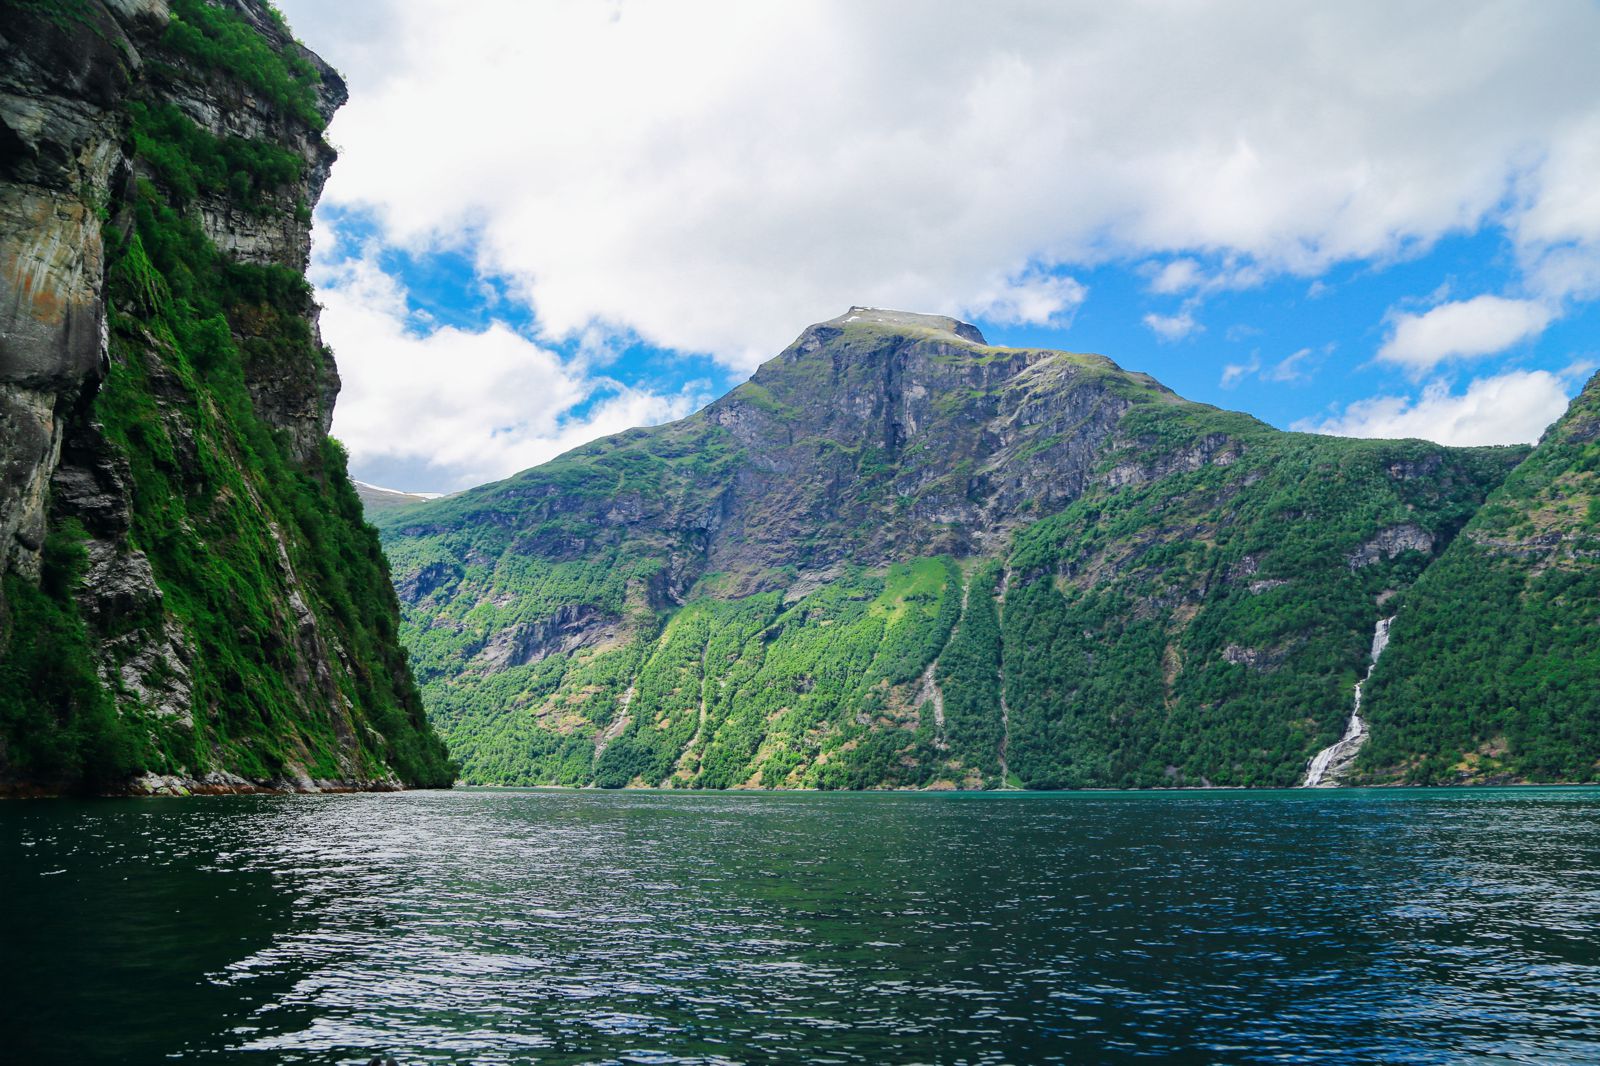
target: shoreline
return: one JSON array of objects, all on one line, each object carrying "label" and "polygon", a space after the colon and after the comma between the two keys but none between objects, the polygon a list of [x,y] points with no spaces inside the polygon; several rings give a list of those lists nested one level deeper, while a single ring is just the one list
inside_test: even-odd
[{"label": "shoreline", "polygon": [[131,780],[119,789],[81,790],[32,782],[10,781],[0,782],[0,800],[69,799],[181,798],[193,796],[305,795],[397,792],[418,790],[421,786],[411,786],[394,779],[353,780],[349,779],[297,779],[283,778],[266,781],[252,780],[218,770],[199,778],[147,773]]},{"label": "shoreline", "polygon": [[85,799],[141,799],[204,797],[372,794],[429,791],[540,792],[569,793],[623,793],[657,795],[752,796],[837,794],[866,796],[1033,797],[1084,795],[1183,795],[1204,794],[1259,795],[1273,793],[1332,795],[1368,792],[1447,792],[1464,793],[1482,790],[1576,790],[1600,788],[1600,782],[1468,782],[1434,785],[1394,783],[1326,787],[1284,786],[1191,786],[1143,788],[983,789],[900,788],[894,789],[739,788],[715,789],[628,787],[610,789],[594,786],[477,784],[457,781],[448,786],[413,786],[390,780],[366,781],[330,780],[257,782],[241,778],[216,780],[223,775],[213,774],[204,779],[146,776],[131,782],[126,789],[82,792],[17,782],[0,783],[0,803],[10,800]]},{"label": "shoreline", "polygon": [[1539,782],[1525,781],[1463,782],[1433,785],[1393,783],[1309,787],[1300,785],[1266,786],[1184,786],[1139,788],[1091,787],[1054,789],[1007,788],[1002,789],[894,788],[870,789],[765,788],[662,788],[646,786],[614,788],[549,784],[529,785],[484,784],[456,781],[451,788],[459,790],[501,791],[533,791],[587,793],[622,792],[644,794],[755,795],[806,794],[994,796],[1038,796],[1084,794],[1123,794],[1138,795],[1207,793],[1258,794],[1274,792],[1318,794],[1389,791],[1462,791],[1486,789],[1569,789],[1600,788],[1600,780],[1579,782]]}]

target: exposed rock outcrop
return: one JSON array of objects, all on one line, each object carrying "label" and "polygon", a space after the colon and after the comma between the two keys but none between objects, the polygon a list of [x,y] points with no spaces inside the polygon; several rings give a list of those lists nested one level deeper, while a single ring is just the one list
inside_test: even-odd
[{"label": "exposed rock outcrop", "polygon": [[1406,551],[1417,551],[1428,555],[1433,551],[1435,540],[1432,534],[1418,526],[1409,523],[1383,529],[1374,537],[1363,544],[1348,557],[1348,565],[1353,569],[1369,566],[1383,559],[1391,559]]},{"label": "exposed rock outcrop", "polygon": [[[82,628],[93,668],[121,724],[98,723],[101,770],[21,736],[0,736],[0,781],[72,779],[128,762],[200,788],[309,781],[398,782],[390,757],[403,732],[420,732],[419,753],[432,746],[390,620],[352,618],[347,601],[392,603],[375,549],[333,589],[310,556],[309,523],[347,546],[359,542],[359,517],[339,514],[351,491],[326,436],[340,382],[305,286],[310,216],[336,155],[320,131],[348,94],[338,74],[298,43],[264,0],[85,0],[68,5],[0,5],[0,576],[0,670],[34,635],[11,633],[9,595],[33,596],[48,568],[53,534],[77,589],[59,624]],[[88,729],[69,720],[92,695],[78,682],[75,694],[48,708],[22,706],[43,693],[14,694],[13,718],[53,714],[71,736]],[[252,692],[242,670],[288,681],[279,693]],[[386,705],[387,737],[372,729],[376,703]],[[231,601],[238,621],[215,622]]]}]

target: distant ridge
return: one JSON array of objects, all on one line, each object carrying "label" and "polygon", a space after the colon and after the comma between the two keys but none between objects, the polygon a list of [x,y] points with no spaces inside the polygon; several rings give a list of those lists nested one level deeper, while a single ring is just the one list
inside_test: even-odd
[{"label": "distant ridge", "polygon": [[436,493],[410,492],[370,484],[351,479],[364,508],[370,511],[407,505],[440,498],[444,494]]}]

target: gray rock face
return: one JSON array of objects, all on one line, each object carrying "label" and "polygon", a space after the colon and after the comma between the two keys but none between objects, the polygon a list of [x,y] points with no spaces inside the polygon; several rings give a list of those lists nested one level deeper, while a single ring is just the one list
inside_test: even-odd
[{"label": "gray rock face", "polygon": [[[710,406],[704,419],[728,431],[747,456],[715,525],[705,522],[708,569],[746,574],[790,566],[818,570],[845,559],[872,565],[911,551],[968,555],[1004,539],[1016,524],[1080,496],[1091,479],[1102,448],[1131,402],[1107,383],[1123,373],[1103,357],[988,347],[974,326],[935,316],[855,308],[836,319],[811,327],[780,357],[764,365],[748,383]],[[808,531],[844,527],[852,534],[815,545]]]},{"label": "gray rock face", "polygon": [[1192,472],[1209,465],[1228,466],[1238,461],[1242,454],[1242,448],[1238,442],[1224,435],[1214,434],[1206,437],[1193,446],[1173,450],[1147,465],[1117,464],[1105,475],[1104,484],[1116,488],[1150,483],[1178,472]]},{"label": "gray rock face", "polygon": [[[102,370],[106,356],[103,300],[104,254],[97,211],[121,162],[120,131],[108,108],[125,92],[139,66],[125,25],[104,12],[95,12],[93,30],[66,41],[9,7],[0,12],[0,569],[36,577],[45,526],[48,482],[59,457],[65,421],[87,384]],[[134,9],[129,23],[139,24],[144,15]]]},{"label": "gray rock face", "polygon": [[1235,644],[1229,644],[1223,649],[1222,658],[1227,662],[1263,672],[1269,672],[1281,665],[1287,657],[1288,649],[1279,648],[1263,649],[1243,646]]},{"label": "gray rock face", "polygon": [[[1182,403],[1171,391],[1100,356],[988,346],[976,327],[944,317],[858,307],[809,329],[745,383],[687,420],[655,431],[631,431],[572,452],[589,478],[613,456],[641,449],[641,489],[618,488],[614,474],[593,494],[537,471],[457,496],[477,527],[504,526],[514,555],[580,562],[617,545],[644,546],[665,565],[628,594],[628,605],[515,624],[486,636],[475,662],[491,671],[627,636],[630,609],[667,610],[688,600],[706,574],[716,574],[720,596],[793,589],[801,576],[834,573],[843,565],[877,566],[916,555],[972,556],[999,548],[1017,526],[1055,512],[1103,478],[1116,485],[1162,476],[1167,471],[1099,468],[1126,412],[1135,402]],[[461,595],[462,570],[431,562],[396,574],[398,594],[409,603]],[[1190,469],[1237,459],[1240,444],[1220,435],[1165,461]],[[712,454],[729,454],[724,464],[692,461]],[[466,560],[491,567],[494,559]]]},{"label": "gray rock face", "polygon": [[[175,108],[212,135],[262,141],[301,157],[301,176],[245,205],[213,190],[174,205],[231,261],[304,274],[308,261],[310,216],[336,155],[313,122],[224,70],[198,66],[164,38],[172,16],[165,0],[85,0],[51,11],[49,5],[0,4],[0,572],[38,581],[46,531],[70,520],[86,532],[87,569],[77,597],[101,678],[124,714],[189,728],[209,709],[196,683],[200,639],[175,622],[150,557],[134,545],[134,481],[128,460],[93,417],[95,395],[109,369],[106,233],[127,239],[137,181],[164,179],[133,152],[130,103]],[[248,531],[266,527],[267,571],[276,545],[274,588],[261,598],[266,623],[239,638],[275,657],[308,707],[325,714],[335,741],[339,782],[287,781],[289,787],[312,788],[391,778],[369,756],[384,740],[362,747],[347,691],[357,666],[312,605],[317,598],[291,563],[291,541],[252,482],[246,477],[218,501],[217,508],[238,507]],[[283,301],[229,316],[255,418],[285,441],[291,461],[318,465],[339,387],[337,369],[320,342],[314,305],[302,312],[320,360],[282,353],[283,318],[299,312]],[[214,399],[174,364],[169,343],[143,324],[143,308],[123,307],[115,329],[118,366],[137,366],[151,428],[177,481],[217,490],[204,468],[240,459],[220,435],[207,437]],[[311,66],[320,79],[312,106],[325,122],[348,96],[338,74],[292,39],[265,0],[210,0],[247,20],[272,48]],[[203,790],[237,790],[244,781],[220,771],[188,783]],[[8,639],[7,606],[0,596],[0,656]]]},{"label": "gray rock face", "polygon": [[617,638],[618,620],[604,616],[589,605],[565,604],[548,618],[503,630],[496,634],[476,657],[476,662],[491,671],[536,662],[553,654],[569,652],[577,648],[601,643]]},{"label": "gray rock face", "polygon": [[1416,551],[1431,554],[1435,543],[1432,535],[1419,526],[1408,524],[1382,529],[1376,537],[1360,546],[1358,550],[1349,556],[1347,562],[1352,570],[1371,565],[1382,559],[1391,559],[1406,551]]},{"label": "gray rock face", "polygon": [[[302,209],[317,200],[335,154],[320,137],[234,81],[191,68],[163,53],[159,85],[149,85],[146,55],[155,50],[170,15],[164,0],[118,0],[82,5],[83,32],[57,33],[49,19],[11,5],[0,11],[0,229],[0,569],[36,576],[50,479],[55,475],[67,425],[104,372],[107,361],[102,224],[108,206],[132,177],[120,104],[136,93],[172,103],[214,134],[268,139],[290,147],[306,160],[305,182],[280,193],[271,211],[247,212],[217,197],[197,205],[203,228],[219,247],[243,261],[305,270],[309,254],[309,226]],[[263,373],[248,381],[259,409],[269,421],[288,432],[301,459],[313,452],[327,432],[339,384],[331,358],[316,376]],[[318,106],[326,118],[348,97],[343,82],[325,63],[290,40],[257,0],[241,0],[233,5],[269,37],[316,66],[322,79]]]}]

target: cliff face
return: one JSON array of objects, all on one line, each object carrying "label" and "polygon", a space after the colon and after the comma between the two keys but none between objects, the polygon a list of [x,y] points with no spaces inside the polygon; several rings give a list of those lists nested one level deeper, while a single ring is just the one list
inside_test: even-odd
[{"label": "cliff face", "polygon": [[1527,460],[1513,472],[1410,593],[1393,626],[1392,641],[1373,678],[1369,707],[1373,738],[1357,768],[1359,778],[1376,782],[1475,783],[1600,780],[1600,377],[1592,379]]},{"label": "cliff face", "polygon": [[1100,356],[989,347],[974,327],[948,319],[857,308],[810,329],[746,383],[688,420],[601,440],[496,485],[380,514],[423,691],[469,780],[702,786],[943,787],[1297,783],[1311,754],[1340,735],[1375,626],[1526,450],[1457,450],[1415,441],[1357,441],[1279,432],[1248,417],[1194,404]]},{"label": "cliff face", "polygon": [[1100,449],[1133,404],[1181,402],[1149,377],[1124,373],[1103,357],[1046,351],[988,348],[975,327],[949,319],[856,307],[837,319],[808,328],[790,348],[705,412],[706,422],[724,430],[743,458],[706,566],[742,577],[728,593],[773,587],[775,570],[814,571],[847,559],[870,563],[946,553],[963,557],[996,550],[1019,521],[1048,514],[1084,492]]},{"label": "cliff face", "polygon": [[0,779],[14,787],[118,786],[133,776],[206,787],[359,787],[448,782],[451,770],[425,721],[395,633],[395,604],[381,557],[327,430],[339,382],[305,280],[311,212],[335,156],[320,132],[346,95],[338,75],[295,41],[274,11],[255,0],[69,0],[57,4],[13,0],[0,6],[0,471]]}]

